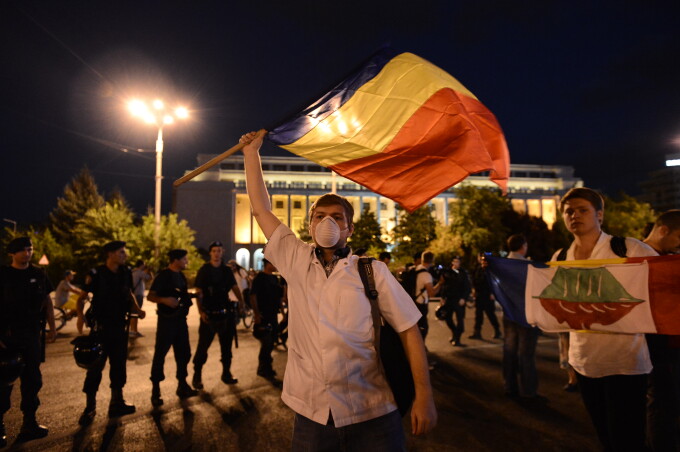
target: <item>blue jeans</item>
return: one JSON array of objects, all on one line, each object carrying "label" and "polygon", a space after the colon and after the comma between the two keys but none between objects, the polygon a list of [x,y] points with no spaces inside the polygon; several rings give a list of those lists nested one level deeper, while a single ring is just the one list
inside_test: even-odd
[{"label": "blue jeans", "polygon": [[292,444],[292,451],[296,452],[339,451],[345,452],[356,451],[385,452],[406,451],[405,440],[401,418],[399,412],[395,410],[389,414],[363,422],[336,428],[331,417],[326,425],[320,424],[296,413]]},{"label": "blue jeans", "polygon": [[524,327],[504,317],[503,319],[504,329],[503,364],[503,374],[505,390],[507,394],[531,397],[536,396],[538,381],[535,360],[535,352],[537,344],[538,332],[537,328]]}]

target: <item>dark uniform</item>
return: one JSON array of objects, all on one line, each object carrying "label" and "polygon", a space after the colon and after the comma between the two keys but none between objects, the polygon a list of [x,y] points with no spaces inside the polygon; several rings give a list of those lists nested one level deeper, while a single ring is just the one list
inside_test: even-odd
[{"label": "dark uniform", "polygon": [[199,330],[199,340],[193,361],[194,367],[194,377],[193,381],[194,387],[202,388],[201,376],[202,368],[207,360],[207,353],[216,333],[220,342],[221,360],[223,369],[222,380],[228,383],[236,383],[230,371],[232,356],[231,350],[235,332],[236,319],[233,304],[230,300],[228,294],[236,283],[232,270],[222,263],[218,268],[207,262],[200,268],[195,281],[195,286],[200,289],[202,295],[201,302],[202,310],[208,315],[208,322],[200,321]]},{"label": "dark uniform", "polygon": [[[35,419],[35,414],[40,404],[38,394],[42,386],[42,378],[39,365],[43,360],[42,322],[45,317],[43,309],[45,299],[53,288],[44,271],[32,265],[25,269],[19,269],[9,266],[0,266],[0,340],[6,346],[18,351],[24,359],[25,366],[20,376],[21,384],[21,409],[24,414],[24,419],[29,418]],[[10,399],[13,385],[0,385],[0,417],[10,409]]]},{"label": "dark uniform", "polygon": [[[445,320],[447,325],[452,333],[451,343],[455,345],[460,345],[460,340],[464,330],[464,323],[466,304],[460,305],[460,299],[466,300],[470,294],[471,290],[471,286],[468,274],[464,269],[460,268],[457,270],[450,268],[444,272],[444,284],[442,294],[445,300],[445,311],[446,315]],[[453,319],[455,313],[455,323]]]},{"label": "dark uniform", "polygon": [[253,281],[251,292],[256,298],[257,305],[261,318],[261,325],[271,325],[271,330],[268,329],[267,333],[260,338],[261,346],[258,358],[258,365],[257,374],[264,377],[273,377],[275,373],[272,367],[273,360],[271,355],[277,336],[278,324],[278,315],[283,294],[283,290],[276,275],[260,272]]},{"label": "dark uniform", "polygon": [[481,331],[484,314],[486,314],[495,331],[495,338],[502,337],[499,323],[495,313],[495,303],[491,298],[492,294],[487,272],[485,268],[478,266],[473,275],[473,283],[475,290],[475,305],[476,311],[475,316],[474,333],[472,338],[481,338]]},{"label": "dark uniform", "polygon": [[110,369],[110,386],[113,392],[121,391],[126,383],[126,363],[128,346],[127,317],[131,307],[132,274],[130,269],[123,265],[119,266],[117,272],[113,272],[104,264],[91,270],[88,274],[87,283],[83,289],[94,294],[91,303],[92,312],[90,317],[94,319],[95,325],[91,325],[98,339],[102,344],[104,352],[104,358],[99,365],[88,370],[83,389],[86,394],[93,396],[98,390],[102,377],[102,372],[108,357]]},{"label": "dark uniform", "polygon": [[162,304],[158,304],[158,316],[155,347],[151,371],[151,381],[156,384],[165,379],[164,370],[165,357],[172,345],[176,363],[176,376],[179,382],[185,381],[188,374],[187,367],[191,356],[188,329],[186,319],[190,305],[187,288],[187,279],[181,271],[173,271],[167,268],[158,273],[151,286],[150,291],[161,297],[172,297],[181,299],[180,304],[175,309]]}]

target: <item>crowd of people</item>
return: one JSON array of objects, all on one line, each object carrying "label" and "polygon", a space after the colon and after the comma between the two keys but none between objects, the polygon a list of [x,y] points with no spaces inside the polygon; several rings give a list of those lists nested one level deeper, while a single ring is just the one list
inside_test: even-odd
[{"label": "crowd of people", "polygon": [[[538,392],[535,352],[540,330],[503,317],[501,331],[485,253],[478,256],[477,267],[468,272],[457,255],[445,269],[434,270],[434,254],[428,250],[418,254],[397,278],[388,270],[389,252],[370,262],[372,287],[359,272],[358,260],[366,251],[353,253],[347,242],[354,231],[352,204],[334,193],[321,196],[310,209],[309,228],[314,243],[304,243],[274,215],[263,179],[259,156],[262,134],[250,133],[243,136],[247,185],[253,213],[268,241],[262,271],[252,275],[233,261],[225,263],[223,245],[216,241],[208,246],[209,260],[199,269],[192,291],[183,272],[188,264],[187,250],[175,249],[168,253],[168,266],[154,275],[141,261],[128,268],[125,242],[113,241],[103,245],[103,262],[87,274],[82,289],[72,284],[73,272],[67,272],[57,288],[54,303],[61,306],[72,292],[77,295],[78,330],[90,329],[89,341],[75,341],[77,364],[88,369],[83,387],[86,403],[79,422],[86,426],[96,415],[96,395],[108,360],[112,393],[107,415],[114,417],[135,413],[135,407],[124,400],[128,339],[140,336],[137,320],[145,318],[144,299],[157,305],[157,326],[151,373],[151,404],[156,408],[164,403],[160,389],[166,355],[172,346],[176,363],[177,397],[195,397],[203,387],[202,373],[210,345],[217,334],[220,345],[223,383],[230,385],[239,383],[231,371],[232,349],[239,312],[248,304],[254,310],[254,335],[261,342],[256,375],[273,380],[276,375],[272,365],[272,351],[277,339],[280,304],[288,305],[288,357],[281,398],[295,413],[293,450],[406,450],[401,417],[377,355],[380,347],[372,304],[366,299],[372,289],[381,318],[397,332],[410,367],[414,392],[410,414],[413,435],[427,433],[437,424],[425,343],[428,332],[428,308],[433,296],[443,299],[435,315],[451,329],[450,345],[464,348],[465,309],[474,304],[475,318],[470,340],[481,340],[485,315],[493,328],[495,340],[503,340],[502,376],[506,395],[547,402]],[[678,450],[680,359],[676,338],[656,335],[599,333],[572,330],[560,338],[560,364],[571,372],[565,391],[579,390],[604,450]],[[20,378],[23,422],[18,439],[25,441],[46,436],[49,430],[36,421],[45,342],[55,341],[52,293],[53,287],[43,271],[30,263],[34,249],[28,237],[12,239],[7,249],[12,263],[0,272],[0,304],[4,315],[0,321],[0,349],[3,381],[0,390],[0,414],[9,411],[13,379]],[[573,240],[569,247],[555,252],[552,260],[578,260],[677,253],[680,249],[680,211],[670,211],[660,216],[644,242],[632,238],[616,239],[600,229],[605,208],[600,194],[584,187],[570,190],[561,200],[560,211]],[[200,317],[199,338],[193,357],[193,378],[188,382],[191,351],[186,317],[195,302]],[[527,259],[528,241],[520,234],[507,238],[508,259]],[[0,417],[0,448],[7,443],[4,426]]]}]

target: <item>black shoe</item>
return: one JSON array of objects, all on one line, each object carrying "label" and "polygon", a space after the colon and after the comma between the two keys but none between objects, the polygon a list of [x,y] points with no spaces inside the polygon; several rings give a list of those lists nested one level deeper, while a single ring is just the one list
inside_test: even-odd
[{"label": "black shoe", "polygon": [[200,373],[194,373],[194,375],[192,379],[192,385],[195,389],[200,390],[204,389],[204,386],[202,382],[202,378]]},{"label": "black shoe", "polygon": [[234,378],[230,373],[228,374],[223,374],[221,378],[221,381],[229,385],[236,384],[238,383],[238,379]]},{"label": "black shoe", "polygon": [[494,334],[493,339],[501,339],[503,338],[501,333],[502,332],[498,331]]},{"label": "black shoe", "polygon": [[474,339],[481,340],[482,338],[481,334],[477,333],[475,333],[470,336],[469,335],[469,339]]},{"label": "black shoe", "polygon": [[3,448],[7,446],[7,442],[6,431],[5,427],[4,422],[0,422],[0,448]]},{"label": "black shoe", "polygon": [[276,376],[276,372],[272,369],[266,370],[258,370],[257,373],[258,376],[268,379],[272,379]]},{"label": "black shoe", "polygon": [[162,406],[164,402],[161,396],[160,388],[158,384],[154,383],[152,388],[151,401],[153,407],[157,407]]},{"label": "black shoe", "polygon": [[548,398],[542,395],[536,394],[537,395],[529,396],[522,396],[521,399],[525,401],[537,404],[542,404],[540,405],[546,404],[550,401],[549,400]]},{"label": "black shoe", "polygon": [[29,421],[25,420],[22,426],[19,434],[17,438],[17,442],[23,442],[43,438],[47,436],[49,431],[45,426],[38,424],[34,419]]},{"label": "black shoe", "polygon": [[460,340],[455,340],[450,343],[455,347],[466,347],[465,343],[464,345]]},{"label": "black shoe", "polygon": [[86,406],[85,410],[83,412],[80,417],[78,422],[80,426],[85,426],[90,424],[93,420],[96,414],[96,407],[94,407]]},{"label": "black shoe", "polygon": [[127,404],[124,400],[120,400],[111,403],[109,407],[108,414],[109,417],[118,417],[127,415],[135,413],[136,409],[135,405]]},{"label": "black shoe", "polygon": [[183,380],[179,382],[176,393],[180,399],[184,399],[196,396],[200,393],[196,390],[191,388],[186,382]]}]

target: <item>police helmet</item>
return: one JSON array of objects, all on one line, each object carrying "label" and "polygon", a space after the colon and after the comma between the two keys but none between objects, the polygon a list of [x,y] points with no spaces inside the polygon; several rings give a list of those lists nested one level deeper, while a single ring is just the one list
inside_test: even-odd
[{"label": "police helmet", "polygon": [[80,367],[88,370],[100,365],[104,357],[103,345],[92,336],[81,336],[76,338],[71,342],[74,346],[73,353],[76,363]]},{"label": "police helmet", "polygon": [[260,323],[253,326],[253,334],[256,339],[262,340],[272,333],[273,329],[272,325],[268,323]]},{"label": "police helmet", "polygon": [[435,317],[439,320],[446,320],[446,318],[448,314],[448,310],[444,304],[439,304],[441,305],[437,307],[435,311]]},{"label": "police helmet", "polygon": [[24,359],[18,352],[8,348],[0,349],[0,386],[9,386],[20,376],[25,365]]}]

